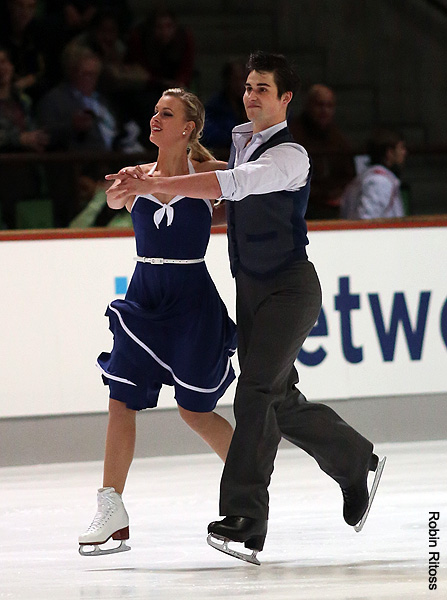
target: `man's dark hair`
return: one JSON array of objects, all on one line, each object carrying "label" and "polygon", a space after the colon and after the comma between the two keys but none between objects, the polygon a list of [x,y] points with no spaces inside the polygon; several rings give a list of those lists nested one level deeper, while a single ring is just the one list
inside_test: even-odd
[{"label": "man's dark hair", "polygon": [[278,89],[278,97],[280,97],[286,92],[290,91],[294,93],[299,89],[300,81],[298,76],[284,55],[268,53],[262,51],[258,51],[251,54],[247,64],[247,68],[249,72],[253,71],[273,73],[274,79]]},{"label": "man's dark hair", "polygon": [[380,128],[375,130],[372,137],[368,143],[368,153],[371,160],[371,164],[383,164],[387,154],[388,149],[394,149],[400,141],[404,141],[404,136],[399,132],[383,128]]}]

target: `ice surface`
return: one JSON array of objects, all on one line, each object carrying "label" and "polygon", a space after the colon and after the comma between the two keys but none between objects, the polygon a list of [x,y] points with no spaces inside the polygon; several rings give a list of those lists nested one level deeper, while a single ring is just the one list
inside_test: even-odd
[{"label": "ice surface", "polygon": [[[150,600],[274,599],[279,600],[394,600],[432,598],[436,600],[447,599],[447,441],[377,445],[377,454],[389,456],[383,477],[368,519],[362,532],[357,534],[342,520],[342,497],[338,486],[318,469],[317,464],[300,450],[280,449],[270,487],[271,505],[269,531],[264,550],[258,556],[262,564],[256,567],[217,552],[206,544],[206,529],[208,522],[218,517],[218,492],[222,463],[212,454],[136,459],[131,469],[124,499],[130,518],[130,552],[100,557],[80,557],[76,537],[87,528],[96,510],[96,488],[101,486],[102,465],[98,462],[0,468],[0,518],[2,537],[0,553],[0,598],[19,600]],[[430,591],[428,577],[429,543],[429,511],[440,512],[439,535],[440,566],[437,570],[437,590]]]}]

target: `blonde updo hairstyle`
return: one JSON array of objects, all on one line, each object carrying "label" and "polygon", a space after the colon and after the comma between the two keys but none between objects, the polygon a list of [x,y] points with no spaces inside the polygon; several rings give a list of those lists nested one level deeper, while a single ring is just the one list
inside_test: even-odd
[{"label": "blonde updo hairstyle", "polygon": [[214,156],[199,142],[203,130],[205,119],[205,110],[203,104],[196,95],[181,88],[171,88],[164,91],[162,95],[177,98],[182,101],[185,111],[185,116],[187,121],[193,121],[195,126],[190,135],[188,146],[190,158],[199,162],[204,162],[208,160],[215,160]]}]

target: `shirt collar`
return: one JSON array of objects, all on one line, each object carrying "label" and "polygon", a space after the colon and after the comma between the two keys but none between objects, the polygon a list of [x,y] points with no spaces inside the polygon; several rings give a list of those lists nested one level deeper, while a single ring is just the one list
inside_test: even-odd
[{"label": "shirt collar", "polygon": [[287,120],[272,126],[253,135],[253,123],[249,122],[236,126],[232,133],[234,145],[238,148],[244,147],[247,142],[251,137],[253,141],[258,139],[261,145],[266,142],[274,135],[281,130],[287,127]]}]

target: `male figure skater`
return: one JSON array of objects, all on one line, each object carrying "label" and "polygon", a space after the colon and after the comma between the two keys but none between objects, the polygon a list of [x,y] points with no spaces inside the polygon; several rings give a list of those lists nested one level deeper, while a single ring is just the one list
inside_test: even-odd
[{"label": "male figure skater", "polygon": [[[373,452],[373,445],[344,421],[328,406],[308,402],[296,386],[298,378],[294,363],[303,343],[317,320],[321,306],[321,289],[316,272],[306,253],[307,230],[304,218],[309,192],[311,167],[307,152],[294,141],[287,128],[286,115],[288,106],[297,87],[297,78],[284,56],[258,52],[250,56],[244,98],[249,123],[238,126],[233,130],[233,146],[228,170],[166,178],[148,178],[131,172],[112,175],[108,179],[118,179],[110,193],[114,196],[149,193],[181,194],[186,196],[226,200],[231,269],[236,281],[236,308],[240,372],[234,404],[236,426],[221,481],[220,513],[225,519],[210,523],[208,542],[219,550],[259,565],[256,555],[263,547],[267,531],[268,509],[268,487],[280,438],[284,437],[313,456],[321,468],[341,486],[344,500],[343,517],[349,525],[361,527],[369,509],[384,463]],[[241,542],[253,552],[249,555],[228,548],[229,541]],[[367,485],[368,471],[377,471],[370,498]]]}]

